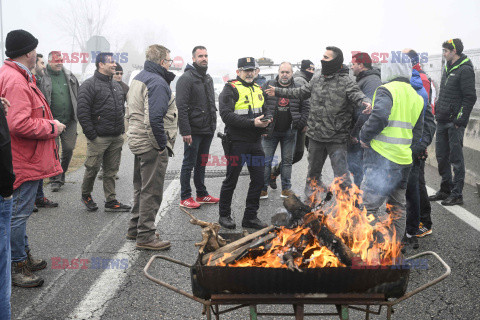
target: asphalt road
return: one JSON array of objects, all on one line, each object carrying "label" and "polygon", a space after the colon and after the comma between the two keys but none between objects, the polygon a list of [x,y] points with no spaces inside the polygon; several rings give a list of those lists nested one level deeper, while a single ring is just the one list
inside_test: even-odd
[{"label": "asphalt road", "polygon": [[[201,315],[202,305],[153,283],[143,275],[143,269],[153,252],[135,250],[134,243],[125,239],[126,228],[130,213],[104,213],[102,182],[97,180],[93,196],[101,208],[96,212],[87,212],[80,200],[80,186],[83,176],[83,168],[68,174],[66,184],[60,192],[52,193],[46,187],[46,195],[61,204],[56,209],[42,209],[32,215],[28,223],[29,240],[34,255],[48,260],[48,268],[38,272],[46,281],[41,288],[25,289],[13,287],[12,296],[13,318],[20,319],[206,319]],[[433,235],[420,240],[420,249],[407,254],[425,251],[436,251],[452,268],[451,276],[437,285],[399,304],[395,309],[393,319],[478,319],[480,312],[479,298],[480,294],[480,232],[435,202],[432,215],[433,223]],[[192,264],[196,261],[197,251],[193,244],[201,239],[200,228],[189,223],[189,218],[179,208],[179,185],[177,173],[181,166],[183,151],[183,144],[178,137],[176,147],[176,157],[169,159],[169,179],[165,184],[164,202],[158,227],[162,238],[172,242],[171,249],[160,254]],[[181,289],[191,293],[189,269],[160,262],[153,265],[152,274]],[[125,202],[132,202],[132,179],[133,155],[125,145],[116,189],[118,200]],[[241,176],[232,202],[233,214],[238,227],[241,222],[249,180],[248,176]],[[409,290],[430,281],[442,273],[442,268],[437,262],[429,261],[429,270],[413,270],[410,277]],[[262,200],[258,217],[268,222],[273,214],[282,207],[279,189],[270,192],[268,200]],[[306,157],[293,167],[293,191],[302,194],[307,167]],[[465,202],[464,208],[477,217],[480,200],[473,187],[466,185],[464,194]],[[192,211],[198,218],[207,221],[218,221],[218,205],[203,205],[200,209]],[[218,196],[223,178],[211,172],[205,181],[211,195]],[[436,168],[426,167],[427,184],[435,190],[440,185]],[[249,319],[248,309],[241,309],[220,317],[224,319]],[[292,306],[259,306],[259,310],[265,312],[292,311]],[[306,312],[334,312],[334,307],[306,306]],[[330,182],[334,176],[328,160],[324,169],[325,181]],[[219,139],[215,138],[211,150],[212,155],[222,155]],[[89,259],[83,269],[81,260],[77,269],[71,259]],[[362,319],[361,312],[350,310],[350,319]],[[292,319],[292,317],[266,316],[260,319]],[[386,314],[384,308],[381,316],[371,316],[371,319],[384,319]],[[225,167],[208,167],[207,170],[225,170]],[[338,319],[338,317],[326,317],[323,319]]]}]

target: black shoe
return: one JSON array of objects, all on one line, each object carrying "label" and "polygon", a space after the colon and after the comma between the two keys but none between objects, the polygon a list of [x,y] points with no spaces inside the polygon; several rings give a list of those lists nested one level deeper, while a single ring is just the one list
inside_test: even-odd
[{"label": "black shoe", "polygon": [[419,247],[418,238],[415,236],[408,237],[406,234],[402,239],[402,250],[401,248],[402,253],[405,253],[407,248],[409,248],[418,249]]},{"label": "black shoe", "polygon": [[438,201],[447,199],[449,196],[449,194],[440,191],[435,194],[428,197],[428,200],[431,201]]},{"label": "black shoe", "polygon": [[34,204],[33,212],[38,212],[39,211],[37,206],[35,205]]},{"label": "black shoe", "polygon": [[267,225],[265,222],[263,222],[257,218],[249,219],[245,219],[245,217],[242,221],[242,227],[246,228],[261,229],[268,227],[268,223]]},{"label": "black shoe", "polygon": [[277,189],[277,184],[276,182],[277,176],[276,176],[272,174],[270,177],[269,186],[273,189]]},{"label": "black shoe", "polygon": [[[41,198],[39,198],[35,200],[35,206],[38,208],[38,207],[43,208],[49,208],[58,207],[58,203],[56,203],[50,200],[45,197]],[[38,211],[38,209],[36,210]]]},{"label": "black shoe", "polygon": [[131,210],[131,206],[127,205],[121,203],[116,200],[112,200],[105,203],[105,212],[128,212]]},{"label": "black shoe", "polygon": [[82,201],[85,205],[86,206],[88,211],[96,211],[98,208],[97,204],[94,202],[90,194],[86,195],[82,195]]},{"label": "black shoe", "polygon": [[229,229],[235,229],[236,227],[236,225],[232,218],[229,216],[220,216],[219,219],[219,224],[223,227]]},{"label": "black shoe", "polygon": [[51,191],[54,192],[58,192],[60,189],[62,185],[61,182],[57,181],[50,183],[51,187]]},{"label": "black shoe", "polygon": [[462,205],[463,205],[463,197],[461,196],[449,196],[449,197],[442,201],[441,204],[445,206]]}]

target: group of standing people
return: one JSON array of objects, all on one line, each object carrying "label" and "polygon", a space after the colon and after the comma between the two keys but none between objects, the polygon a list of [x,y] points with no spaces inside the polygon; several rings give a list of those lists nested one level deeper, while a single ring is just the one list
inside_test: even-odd
[{"label": "group of standing people", "polygon": [[[9,318],[10,285],[33,287],[42,285],[44,280],[33,272],[46,268],[46,261],[32,257],[25,227],[36,202],[40,207],[59,206],[43,195],[43,179],[50,178],[51,191],[58,192],[62,188],[75,145],[78,121],[88,141],[81,198],[88,211],[99,209],[92,196],[93,185],[101,166],[105,199],[105,211],[131,212],[126,238],[135,241],[137,249],[164,250],[171,246],[156,233],[155,218],[162,200],[164,181],[169,158],[174,156],[173,149],[178,128],[184,144],[183,162],[180,176],[181,188],[180,207],[198,208],[203,204],[219,204],[219,225],[231,229],[237,228],[232,213],[232,199],[243,165],[247,165],[251,177],[242,222],[242,227],[258,229],[268,226],[257,215],[261,199],[268,198],[268,187],[275,189],[277,176],[281,176],[281,198],[293,194],[291,187],[292,164],[302,159],[306,143],[308,147],[308,170],[304,194],[311,199],[312,194],[327,187],[322,180],[322,169],[328,155],[335,177],[342,179],[342,188],[352,188],[351,172],[355,182],[364,192],[364,206],[374,217],[379,218],[378,208],[386,201],[394,220],[396,234],[406,246],[418,247],[417,238],[432,233],[431,210],[427,205],[424,172],[427,149],[437,129],[436,152],[442,183],[439,192],[427,199],[442,200],[443,205],[463,204],[462,192],[465,173],[462,151],[464,131],[476,100],[473,64],[463,53],[463,44],[459,38],[443,42],[443,54],[447,62],[440,86],[440,93],[435,112],[437,123],[433,119],[430,78],[421,70],[417,53],[409,48],[402,52],[408,59],[383,63],[380,71],[373,68],[370,56],[363,52],[353,55],[351,68],[357,80],[351,79],[341,49],[328,46],[321,61],[321,71],[316,71],[311,60],[303,60],[299,71],[294,74],[291,63],[283,62],[275,79],[259,85],[258,66],[252,56],[238,59],[236,79],[228,81],[219,97],[219,113],[225,125],[224,151],[228,161],[226,175],[221,187],[219,198],[212,196],[205,185],[204,155],[208,155],[216,128],[217,110],[212,79],[208,73],[208,52],[204,46],[196,46],[192,51],[192,60],[177,83],[175,99],[169,86],[176,76],[169,69],[172,63],[169,49],[158,44],[147,47],[144,68],[133,80],[130,88],[120,80],[123,71],[110,52],[96,55],[96,73],[80,86],[76,78],[64,68],[61,53],[53,51],[49,54],[47,67],[36,51],[38,40],[26,30],[13,30],[6,37],[7,58],[0,70],[1,197],[0,202],[0,310],[7,312],[0,317]],[[119,168],[127,118],[127,143],[134,156],[133,207],[118,201],[115,192],[115,178]],[[280,143],[281,162],[272,168],[275,151]],[[192,171],[197,196],[193,198],[190,183]]]}]

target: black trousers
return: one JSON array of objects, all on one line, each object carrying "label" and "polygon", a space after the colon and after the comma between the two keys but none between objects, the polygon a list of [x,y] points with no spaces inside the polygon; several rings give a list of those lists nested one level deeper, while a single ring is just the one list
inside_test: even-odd
[{"label": "black trousers", "polygon": [[428,194],[426,189],[425,176],[425,160],[420,160],[419,175],[419,182],[420,204],[420,220],[424,225],[426,227],[430,229],[432,227],[431,212],[431,205],[428,199]]},{"label": "black trousers", "polygon": [[[232,199],[242,168],[246,163],[250,176],[250,182],[246,200],[246,205],[244,213],[244,219],[252,219],[256,217],[259,206],[260,195],[264,182],[265,155],[261,143],[261,139],[254,143],[239,141],[233,141],[230,147],[230,153],[227,157],[228,161],[226,177],[222,184],[220,195],[219,210],[220,216],[230,216]],[[242,189],[242,196],[244,192]]]}]

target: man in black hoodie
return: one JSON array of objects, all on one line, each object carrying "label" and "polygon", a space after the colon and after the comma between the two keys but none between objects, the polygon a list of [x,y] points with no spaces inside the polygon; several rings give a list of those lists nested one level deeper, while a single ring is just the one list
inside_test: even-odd
[{"label": "man in black hoodie", "polygon": [[[442,178],[440,189],[436,194],[429,197],[430,201],[443,200],[441,205],[463,205],[463,198],[462,194],[465,176],[465,167],[463,155],[463,138],[470,114],[476,101],[475,75],[472,63],[466,55],[462,54],[464,46],[460,39],[451,39],[442,44],[444,57],[447,62],[442,77],[439,96],[435,110],[435,116],[437,121],[436,140],[436,155],[439,173]],[[452,166],[454,175],[452,181]]]},{"label": "man in black hoodie", "polygon": [[[209,194],[204,183],[205,177],[205,164],[202,160],[208,157],[210,147],[216,127],[216,116],[215,95],[212,77],[207,73],[208,63],[208,56],[207,49],[202,46],[196,46],[192,51],[193,66],[188,64],[184,73],[179,79],[176,86],[176,100],[179,117],[179,130],[183,138],[184,146],[184,157],[180,176],[181,188],[181,197],[180,206],[193,209],[200,207],[200,203],[206,203],[215,204],[219,202],[219,198],[215,198]],[[190,184],[191,172],[194,167],[194,182],[196,189],[197,196],[195,200],[192,197],[192,190]]]},{"label": "man in black hoodie", "polygon": [[[357,84],[365,95],[370,99],[373,100],[373,96],[377,88],[382,85],[380,70],[372,68],[372,60],[368,53],[362,52],[355,54],[352,58],[352,64],[351,68],[356,79]],[[354,114],[354,125],[351,131],[351,137],[348,144],[347,153],[347,159],[349,171],[353,174],[355,184],[360,187],[363,177],[363,149],[359,143],[359,132],[364,123],[368,120],[369,114],[364,114],[358,109]]]}]

